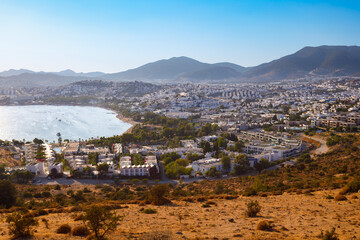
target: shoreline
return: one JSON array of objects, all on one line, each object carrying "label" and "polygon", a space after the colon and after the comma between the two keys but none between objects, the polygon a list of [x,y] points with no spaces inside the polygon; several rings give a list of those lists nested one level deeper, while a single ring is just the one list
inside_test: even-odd
[{"label": "shoreline", "polygon": [[127,123],[131,124],[131,127],[124,132],[123,134],[130,133],[131,133],[133,128],[135,127],[135,125],[139,124],[139,123],[130,118],[126,117],[125,118],[122,114],[121,116],[121,113],[115,113],[117,114],[116,117],[117,118],[122,121]]}]

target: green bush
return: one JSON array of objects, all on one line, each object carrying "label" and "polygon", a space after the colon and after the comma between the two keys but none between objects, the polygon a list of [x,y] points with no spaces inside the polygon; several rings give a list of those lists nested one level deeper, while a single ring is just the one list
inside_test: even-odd
[{"label": "green bush", "polygon": [[261,207],[256,199],[255,201],[251,201],[246,204],[246,206],[245,215],[249,217],[256,217],[259,212],[260,212],[261,208]]}]

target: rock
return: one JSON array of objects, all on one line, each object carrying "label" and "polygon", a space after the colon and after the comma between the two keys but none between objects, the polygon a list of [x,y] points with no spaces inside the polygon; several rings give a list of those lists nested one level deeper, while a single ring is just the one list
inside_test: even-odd
[{"label": "rock", "polygon": [[227,221],[234,223],[235,222],[233,218],[231,218]]}]

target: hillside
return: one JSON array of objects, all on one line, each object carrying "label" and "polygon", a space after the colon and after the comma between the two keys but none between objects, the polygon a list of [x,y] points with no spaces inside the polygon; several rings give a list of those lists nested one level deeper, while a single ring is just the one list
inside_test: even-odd
[{"label": "hillside", "polygon": [[360,47],[356,46],[321,46],[319,47],[306,47],[293,54],[285,56],[279,59],[253,67],[246,68],[232,63],[226,62],[211,64],[205,63],[186,57],[176,57],[161,60],[146,64],[140,67],[117,73],[107,74],[100,72],[78,73],[68,69],[60,72],[33,72],[25,69],[4,71],[0,73],[0,83],[2,87],[20,87],[61,86],[74,82],[84,80],[136,81],[141,81],[154,83],[168,83],[191,82],[214,83],[264,82],[279,81],[290,79],[309,77],[360,76]]},{"label": "hillside", "polygon": [[235,64],[227,63],[209,64],[200,62],[196,60],[186,57],[175,57],[169,59],[157,61],[152,63],[147,64],[137,68],[118,73],[109,74],[104,77],[105,79],[122,81],[129,80],[152,81],[158,80],[156,81],[172,82],[179,80],[194,82],[201,80],[226,79],[230,77],[231,78],[238,75],[238,71],[244,68]]},{"label": "hillside", "polygon": [[13,87],[13,88],[32,87],[54,87],[66,85],[74,82],[89,79],[86,77],[81,77],[63,76],[47,73],[21,73],[23,74],[6,77],[0,77],[0,86],[4,88],[8,88]]},{"label": "hillside", "polygon": [[349,75],[356,76],[360,76],[360,47],[354,46],[321,46],[319,47],[306,47],[295,53],[267,63],[254,67],[246,72],[241,76],[241,80],[252,81],[259,81],[263,82],[306,77],[307,76],[344,76]]}]

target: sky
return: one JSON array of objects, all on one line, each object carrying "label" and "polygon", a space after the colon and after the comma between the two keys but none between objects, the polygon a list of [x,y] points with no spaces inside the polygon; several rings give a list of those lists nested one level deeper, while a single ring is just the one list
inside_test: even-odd
[{"label": "sky", "polygon": [[101,71],[106,72],[117,72],[137,67],[146,63],[178,56],[187,56],[206,63],[231,62],[244,66],[254,66],[295,52],[306,46],[335,45],[360,45],[360,1],[310,0],[289,1],[271,0],[65,0],[0,0],[0,71],[21,68],[37,71],[57,71],[69,69],[79,72]]}]

